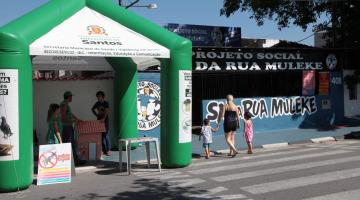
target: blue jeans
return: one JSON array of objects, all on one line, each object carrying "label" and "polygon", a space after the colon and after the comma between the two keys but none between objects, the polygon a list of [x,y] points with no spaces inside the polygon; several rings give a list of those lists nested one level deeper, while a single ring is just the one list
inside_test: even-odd
[{"label": "blue jeans", "polygon": [[77,154],[77,150],[75,141],[74,136],[74,130],[72,125],[63,125],[62,142],[65,143],[71,143],[73,156],[74,157],[74,161],[78,161],[79,159],[78,155]]},{"label": "blue jeans", "polygon": [[110,149],[110,144],[108,136],[108,132],[103,132],[102,135],[102,150],[104,154],[108,152]]}]

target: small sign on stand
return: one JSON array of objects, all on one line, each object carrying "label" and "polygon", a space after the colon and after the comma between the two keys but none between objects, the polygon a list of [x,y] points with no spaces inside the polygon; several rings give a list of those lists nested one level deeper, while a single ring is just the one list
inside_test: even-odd
[{"label": "small sign on stand", "polygon": [[39,151],[38,168],[37,185],[44,185],[60,183],[67,183],[71,182],[72,168],[72,154],[71,143],[64,143],[62,144],[40,145]]}]

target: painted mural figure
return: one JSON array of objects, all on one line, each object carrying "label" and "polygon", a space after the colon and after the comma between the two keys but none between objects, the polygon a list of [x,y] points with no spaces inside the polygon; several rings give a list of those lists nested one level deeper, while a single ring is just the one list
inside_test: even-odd
[{"label": "painted mural figure", "polygon": [[152,89],[151,90],[149,86],[145,86],[143,89],[143,93],[139,99],[139,103],[138,110],[139,118],[140,120],[149,121],[153,119],[157,115],[160,110],[160,101],[156,98],[158,98],[154,93]]},{"label": "painted mural figure", "polygon": [[98,91],[96,94],[96,96],[98,100],[93,106],[91,110],[92,110],[92,112],[97,118],[97,120],[100,120],[104,122],[105,124],[106,132],[103,132],[102,135],[102,150],[104,155],[110,156],[110,143],[108,135],[109,129],[109,104],[106,100],[105,102],[105,93],[102,91]]},{"label": "painted mural figure", "polygon": [[62,124],[60,114],[60,106],[57,104],[50,104],[47,117],[48,127],[46,138],[47,144],[61,144],[62,142],[61,133],[62,135]]},{"label": "painted mural figure", "polygon": [[144,95],[142,96],[140,102],[141,100],[141,116],[144,117],[142,118],[147,120],[147,116],[151,113],[150,112],[148,114],[148,110],[149,111],[151,110],[149,109],[148,108],[150,101],[151,100],[153,100],[153,97],[151,97],[150,92],[150,88],[147,86],[145,86],[143,90],[144,91]]},{"label": "painted mural figure", "polygon": [[252,154],[253,152],[252,142],[253,138],[253,124],[251,119],[252,115],[250,112],[245,112],[244,117],[244,131],[243,135],[248,146],[248,150],[247,152],[248,154]]},{"label": "painted mural figure", "polygon": [[207,159],[211,158],[210,157],[210,145],[212,142],[212,133],[218,131],[219,127],[219,125],[218,123],[216,128],[212,128],[210,124],[210,120],[208,119],[204,119],[204,124],[201,129],[201,136],[203,139],[203,146],[206,158]]},{"label": "painted mural figure", "polygon": [[238,152],[235,146],[235,137],[236,129],[239,128],[240,119],[239,116],[239,111],[236,105],[234,104],[232,95],[227,95],[226,100],[227,98],[227,102],[223,107],[220,117],[217,122],[220,123],[222,119],[224,122],[223,128],[224,127],[225,138],[230,150],[229,156],[235,157]]}]

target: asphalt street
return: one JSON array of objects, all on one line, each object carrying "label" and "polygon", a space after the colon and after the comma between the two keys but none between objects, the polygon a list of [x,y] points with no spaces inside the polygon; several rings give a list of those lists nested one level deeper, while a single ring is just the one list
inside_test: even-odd
[{"label": "asphalt street", "polygon": [[360,140],[341,140],[317,144],[313,143],[295,144],[286,147],[274,149],[256,149],[253,155],[247,155],[243,150],[236,158],[231,158],[224,154],[215,155],[209,159],[194,159],[193,164],[189,167],[178,169],[165,169],[160,173],[153,169],[147,169],[142,166],[134,166],[134,170],[131,176],[127,176],[124,172],[118,172],[114,165],[105,165],[93,170],[77,174],[69,184],[63,184],[43,186],[32,185],[29,189],[20,192],[0,194],[0,199],[52,200],[71,199],[107,199],[111,200],[120,199],[234,199],[259,200],[263,199],[274,200],[296,200],[300,199],[313,200],[360,200]]}]

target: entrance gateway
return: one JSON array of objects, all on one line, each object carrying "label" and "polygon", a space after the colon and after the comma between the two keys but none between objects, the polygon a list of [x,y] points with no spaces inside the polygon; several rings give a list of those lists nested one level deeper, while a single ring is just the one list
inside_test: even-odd
[{"label": "entrance gateway", "polygon": [[183,167],[191,164],[191,110],[187,109],[191,100],[191,66],[192,46],[190,41],[166,30],[159,26],[115,4],[110,0],[51,0],[50,2],[6,25],[0,28],[0,74],[1,80],[9,80],[0,82],[0,113],[2,121],[9,125],[11,132],[0,131],[0,192],[7,192],[26,188],[33,182],[33,159],[32,140],[33,130],[32,87],[32,69],[31,56],[87,56],[104,57],[114,70],[115,74],[114,88],[115,124],[119,139],[137,137],[137,66],[132,58],[145,57],[158,58],[161,64],[161,159],[163,164],[168,167]]}]

